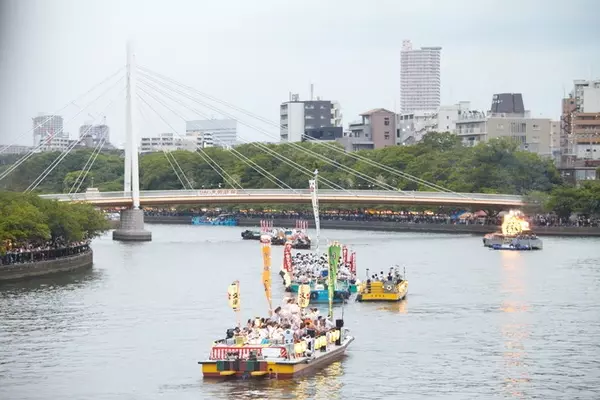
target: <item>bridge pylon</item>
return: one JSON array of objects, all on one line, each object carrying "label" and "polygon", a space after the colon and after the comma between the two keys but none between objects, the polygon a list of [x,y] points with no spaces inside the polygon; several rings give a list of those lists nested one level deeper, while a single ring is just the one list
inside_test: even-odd
[{"label": "bridge pylon", "polygon": [[135,91],[136,87],[135,73],[136,69],[132,42],[127,43],[127,76],[126,99],[126,131],[124,193],[132,195],[132,208],[121,211],[120,222],[119,228],[113,231],[113,240],[126,241],[151,241],[152,237],[151,232],[144,229],[144,213],[140,206],[139,170],[138,149],[138,133],[134,110],[134,103],[136,99]]}]

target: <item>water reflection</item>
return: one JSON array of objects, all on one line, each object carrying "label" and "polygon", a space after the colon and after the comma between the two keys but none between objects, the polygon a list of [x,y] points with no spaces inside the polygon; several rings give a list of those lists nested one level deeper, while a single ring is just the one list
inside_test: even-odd
[{"label": "water reflection", "polygon": [[378,307],[377,310],[383,310],[395,313],[406,314],[408,313],[407,303],[407,299],[406,298],[402,300],[401,301],[388,303],[384,305]]},{"label": "water reflection", "polygon": [[237,379],[233,380],[228,379],[224,380],[203,380],[203,389],[206,389],[216,397],[226,394],[226,398],[235,399],[250,399],[263,398],[307,400],[312,399],[342,399],[341,390],[343,386],[341,379],[344,373],[343,364],[343,360],[333,363],[313,376],[299,379],[289,380],[250,379],[243,381]]},{"label": "water reflection", "polygon": [[501,331],[504,342],[503,358],[504,362],[505,377],[502,385],[506,396],[516,398],[523,398],[527,396],[526,392],[530,387],[530,379],[526,341],[530,337],[531,327],[529,320],[529,305],[525,298],[527,293],[526,280],[527,268],[523,259],[523,254],[516,252],[502,252],[502,279],[501,286],[503,299],[500,308],[503,313]]},{"label": "water reflection", "polygon": [[92,267],[80,270],[63,273],[59,273],[43,277],[34,278],[22,281],[8,282],[0,284],[0,296],[9,295],[24,292],[49,292],[59,290],[74,290],[95,281],[102,279],[103,272]]}]

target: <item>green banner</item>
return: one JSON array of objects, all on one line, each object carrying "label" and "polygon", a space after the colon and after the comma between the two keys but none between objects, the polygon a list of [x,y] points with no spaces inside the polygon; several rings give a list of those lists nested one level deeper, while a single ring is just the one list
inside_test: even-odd
[{"label": "green banner", "polygon": [[332,317],[333,313],[333,300],[337,279],[339,261],[341,253],[341,246],[337,242],[329,246],[328,253],[328,257],[329,261],[328,266],[328,286],[329,308],[329,317]]}]

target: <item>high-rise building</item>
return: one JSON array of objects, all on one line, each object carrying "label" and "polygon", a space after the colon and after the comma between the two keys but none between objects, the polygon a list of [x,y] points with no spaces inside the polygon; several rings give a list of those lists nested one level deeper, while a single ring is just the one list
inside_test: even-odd
[{"label": "high-rise building", "polygon": [[45,115],[41,114],[31,120],[33,120],[33,141],[35,147],[40,146],[39,150],[44,151],[64,151],[69,145],[69,134],[62,131],[64,129],[62,116],[56,115]]},{"label": "high-rise building", "polygon": [[339,104],[334,101],[320,99],[301,101],[298,94],[291,94],[289,101],[282,103],[280,107],[280,140],[283,142],[298,142],[303,141],[308,137],[318,140],[334,140],[343,136],[342,121]]},{"label": "high-rise building", "polygon": [[440,74],[440,69],[441,47],[422,47],[419,49],[413,49],[410,41],[404,40],[401,52],[401,113],[407,113],[418,111],[437,111],[440,105],[440,89],[441,85]]},{"label": "high-rise building", "polygon": [[[206,147],[216,146],[228,148],[237,145],[237,121],[232,119],[211,119],[209,120],[195,120],[186,122],[186,141],[193,143],[197,143],[199,146]],[[194,148],[189,149],[194,151]]]},{"label": "high-rise building", "polygon": [[105,149],[111,149],[115,147],[110,144],[110,131],[109,127],[105,124],[97,125],[85,124],[80,126],[79,130],[80,146],[94,148],[102,142],[103,143],[102,148]]}]

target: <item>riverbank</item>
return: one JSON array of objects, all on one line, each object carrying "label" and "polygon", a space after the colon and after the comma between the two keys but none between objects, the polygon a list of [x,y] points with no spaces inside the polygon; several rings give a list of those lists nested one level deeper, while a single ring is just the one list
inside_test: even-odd
[{"label": "riverbank", "polygon": [[48,260],[32,262],[4,265],[0,265],[0,283],[7,281],[13,281],[26,279],[82,269],[89,268],[93,266],[93,252],[91,248],[87,250],[77,254]]},{"label": "riverbank", "polygon": [[[338,220],[320,220],[321,228],[326,229],[383,231],[404,232],[441,233],[472,234],[485,234],[500,230],[498,226],[472,224],[468,225],[464,224],[407,223],[380,221],[360,221]],[[600,237],[600,228],[564,226],[539,226],[532,229],[540,236],[561,236]],[[191,225],[192,216],[145,216],[145,222],[151,224],[182,224]],[[239,218],[239,227],[259,227],[261,218]],[[294,227],[295,220],[289,219],[273,219],[273,227]],[[314,228],[314,221],[309,221],[309,228]]]}]

